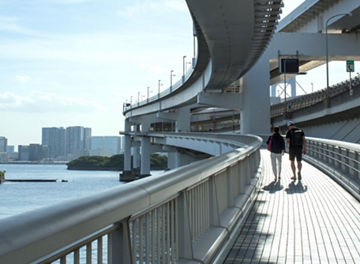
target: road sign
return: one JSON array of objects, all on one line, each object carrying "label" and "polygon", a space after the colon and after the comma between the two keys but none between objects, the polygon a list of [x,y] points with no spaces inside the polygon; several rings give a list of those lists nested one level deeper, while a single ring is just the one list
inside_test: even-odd
[{"label": "road sign", "polygon": [[354,72],[354,60],[347,60],[346,63],[346,71],[349,72]]}]

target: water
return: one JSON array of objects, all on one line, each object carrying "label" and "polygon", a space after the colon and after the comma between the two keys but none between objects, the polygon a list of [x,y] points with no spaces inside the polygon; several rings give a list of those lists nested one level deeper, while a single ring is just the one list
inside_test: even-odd
[{"label": "water", "polygon": [[[119,182],[119,172],[115,171],[81,171],[67,170],[67,165],[48,165],[38,164],[34,165],[26,164],[0,164],[0,170],[6,170],[5,179],[57,179],[57,182],[6,182],[0,185],[0,219],[15,215],[42,207],[50,206],[64,201],[68,201],[77,199],[110,189],[127,183]],[[158,174],[163,171],[156,171],[151,174]],[[67,182],[62,182],[62,180],[67,180]]]}]

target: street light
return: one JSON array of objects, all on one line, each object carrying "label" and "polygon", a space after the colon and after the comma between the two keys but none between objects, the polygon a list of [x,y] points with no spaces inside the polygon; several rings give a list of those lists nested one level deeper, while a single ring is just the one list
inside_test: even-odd
[{"label": "street light", "polygon": [[326,94],[326,102],[325,100],[326,107],[329,107],[330,105],[330,96],[329,79],[329,65],[328,67],[329,62],[328,45],[328,24],[330,20],[336,17],[341,16],[350,16],[353,14],[349,13],[342,13],[333,16],[327,19],[325,26],[326,38],[326,79],[327,83]]},{"label": "street light", "polygon": [[183,76],[185,76],[185,60],[186,56],[184,54],[183,59]]},{"label": "street light", "polygon": [[172,77],[176,75],[172,73],[175,71],[173,70],[171,70],[170,73],[170,91],[172,91]]},{"label": "street light", "polygon": [[158,80],[158,98],[160,98],[160,88],[162,84],[161,85],[161,80]]},{"label": "street light", "polygon": [[150,87],[148,85],[147,90],[147,103],[149,100],[149,91]]}]

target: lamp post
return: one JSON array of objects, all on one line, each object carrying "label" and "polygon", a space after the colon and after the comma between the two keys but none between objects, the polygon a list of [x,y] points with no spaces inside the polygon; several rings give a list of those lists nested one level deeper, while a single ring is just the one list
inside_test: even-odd
[{"label": "lamp post", "polygon": [[149,100],[149,91],[150,87],[148,85],[147,90],[147,103]]},{"label": "lamp post", "polygon": [[184,54],[183,59],[183,76],[185,76],[185,60],[186,56]]},{"label": "lamp post", "polygon": [[176,75],[172,73],[175,71],[173,70],[171,70],[170,73],[170,93],[172,90],[172,77]]},{"label": "lamp post", "polygon": [[328,107],[330,106],[330,97],[329,78],[329,65],[328,39],[328,24],[330,20],[336,17],[341,16],[351,16],[351,13],[342,13],[340,14],[334,15],[327,19],[325,26],[325,30],[326,36],[325,35],[326,43],[326,86],[326,95],[325,106]]},{"label": "lamp post", "polygon": [[161,80],[158,80],[158,98],[160,98],[160,88],[162,84],[161,85]]}]

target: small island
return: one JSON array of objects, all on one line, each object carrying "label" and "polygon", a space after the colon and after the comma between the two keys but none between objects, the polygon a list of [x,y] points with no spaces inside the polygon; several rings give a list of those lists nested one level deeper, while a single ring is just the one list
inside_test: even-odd
[{"label": "small island", "polygon": [[[124,167],[124,154],[118,154],[110,157],[96,156],[83,156],[71,161],[67,163],[67,170],[103,170],[122,171]],[[159,153],[155,153],[150,155],[150,170],[167,170],[167,156],[158,154]]]}]

